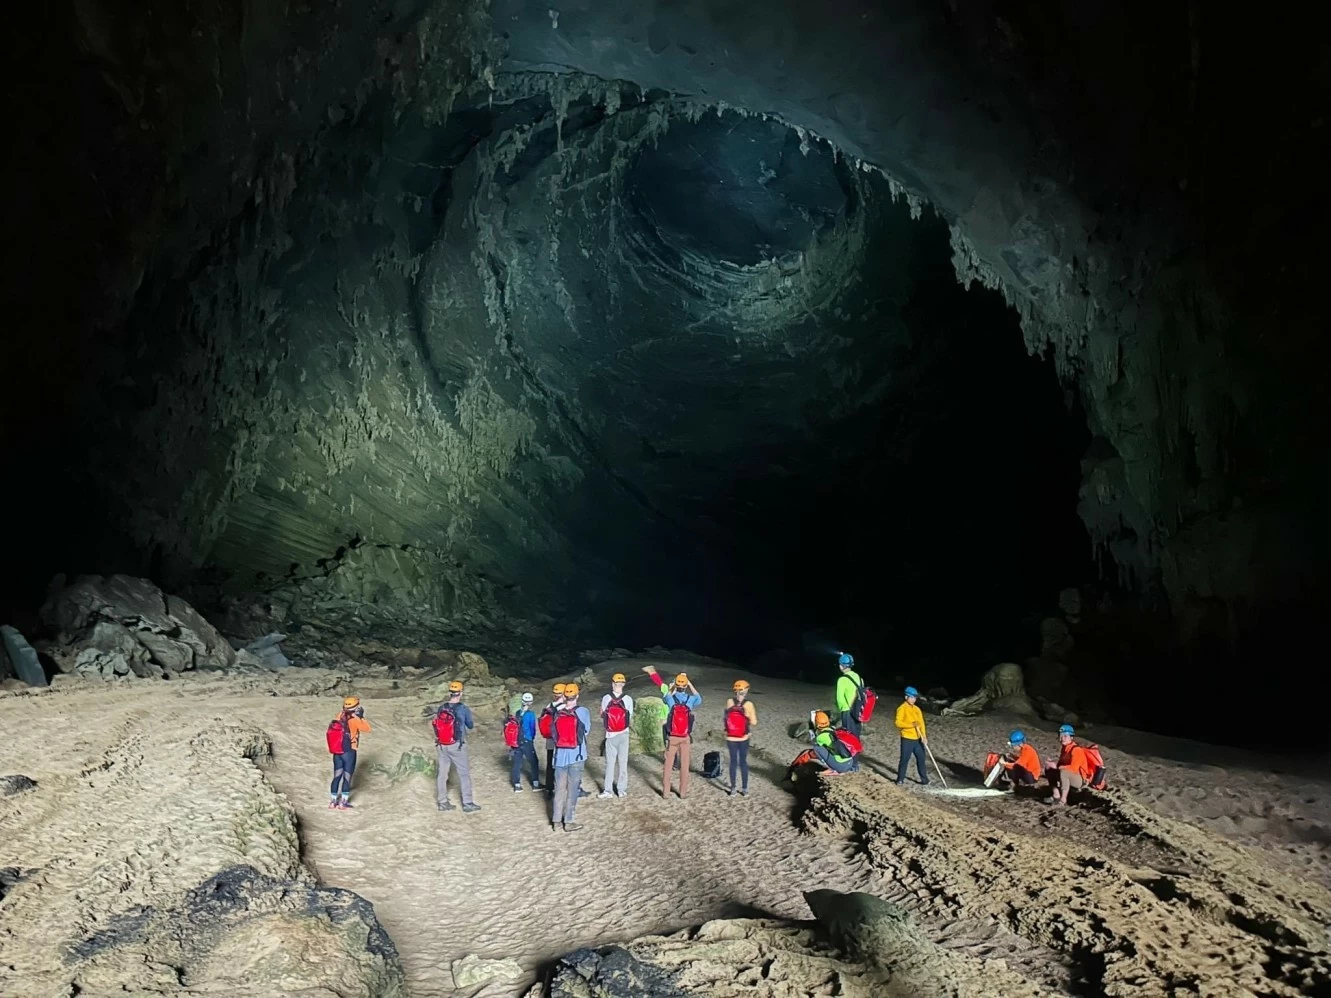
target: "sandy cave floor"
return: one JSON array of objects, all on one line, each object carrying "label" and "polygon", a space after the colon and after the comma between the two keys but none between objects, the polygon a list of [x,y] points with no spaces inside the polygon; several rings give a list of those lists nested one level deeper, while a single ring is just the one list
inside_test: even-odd
[{"label": "sandy cave floor", "polygon": [[[21,773],[37,781],[38,791],[0,801],[0,866],[43,871],[45,889],[0,902],[0,993],[53,994],[62,972],[58,941],[93,932],[119,911],[158,892],[187,889],[233,861],[281,874],[302,863],[322,883],[354,890],[370,901],[399,950],[412,996],[456,994],[449,966],[462,956],[515,957],[529,974],[522,982],[490,985],[480,995],[521,994],[541,966],[576,947],[626,940],[726,917],[810,918],[804,890],[865,891],[907,906],[942,945],[1004,964],[1056,993],[1080,994],[1106,967],[1089,965],[1077,932],[1106,935],[1133,960],[1111,965],[1106,978],[1153,994],[1150,978],[1235,981],[1233,993],[1291,994],[1325,967],[1331,898],[1331,792],[1319,767],[1109,728],[1087,733],[1104,745],[1116,793],[1097,806],[1054,810],[1026,799],[957,800],[887,784],[897,763],[889,701],[867,735],[867,775],[838,778],[799,828],[795,798],[779,785],[798,746],[787,731],[830,691],[689,661],[687,668],[703,695],[689,799],[661,799],[658,758],[634,758],[628,799],[581,801],[581,833],[552,832],[545,795],[511,792],[497,714],[482,713],[471,747],[479,814],[436,811],[433,781],[415,776],[393,783],[375,768],[429,743],[423,683],[372,672],[349,683],[327,673],[290,670],[275,676],[194,676],[175,682],[75,683],[45,693],[0,698],[6,738],[0,775]],[[761,722],[754,739],[750,798],[730,798],[696,773],[707,748],[722,748],[719,708],[737,675],[751,679]],[[329,768],[322,732],[343,691],[360,692],[375,730],[362,741],[353,812],[327,810]],[[975,786],[984,752],[1001,744],[1013,718],[930,719],[931,744],[950,781]],[[273,751],[261,767],[211,766],[199,734],[233,727],[266,731]],[[252,809],[264,780],[298,815],[299,852],[263,834],[264,814],[235,817],[234,808]],[[1193,951],[1201,940],[1273,965],[1269,992],[1259,966],[1228,966]],[[1173,921],[1176,937],[1130,938],[1144,911]],[[1021,721],[1043,756],[1056,749],[1050,725]],[[594,755],[585,785],[599,792],[602,762]],[[1080,913],[1056,924],[1023,910]],[[598,674],[639,668],[643,661],[596,666]],[[1118,879],[1091,870],[1107,859]],[[640,678],[629,692],[651,692]]]}]

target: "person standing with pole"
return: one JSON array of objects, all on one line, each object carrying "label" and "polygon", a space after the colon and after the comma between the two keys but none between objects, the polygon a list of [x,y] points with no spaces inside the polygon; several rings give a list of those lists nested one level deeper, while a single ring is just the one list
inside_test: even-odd
[{"label": "person standing with pole", "polygon": [[918,692],[914,687],[909,686],[904,689],[905,700],[896,710],[895,721],[900,737],[900,754],[896,784],[903,785],[906,781],[908,765],[911,758],[915,760],[921,785],[927,786],[929,782],[926,765],[927,732],[922,710],[917,706]]}]

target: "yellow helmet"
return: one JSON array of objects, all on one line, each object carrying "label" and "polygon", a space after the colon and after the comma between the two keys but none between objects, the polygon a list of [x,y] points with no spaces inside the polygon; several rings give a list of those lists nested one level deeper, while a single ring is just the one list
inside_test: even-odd
[{"label": "yellow helmet", "polygon": [[461,681],[454,680],[449,683],[448,688],[450,695],[455,694],[463,693],[464,686]]},{"label": "yellow helmet", "polygon": [[343,709],[348,710],[352,709],[360,705],[361,701],[359,697],[353,695],[345,698],[343,702]]},{"label": "yellow helmet", "polygon": [[749,682],[742,679],[734,681],[733,688],[734,692],[748,691],[750,687]]},{"label": "yellow helmet", "polygon": [[559,683],[555,683],[552,688],[552,693],[557,696],[561,696],[565,694],[566,690],[566,684],[561,682]]},{"label": "yellow helmet", "polygon": [[827,712],[821,711],[816,711],[814,717],[815,728],[820,729],[830,727],[830,718]]},{"label": "yellow helmet", "polygon": [[680,688],[688,686],[689,681],[686,673],[680,673],[675,678],[675,686]]},{"label": "yellow helmet", "polygon": [[580,689],[579,685],[575,682],[565,683],[564,690],[564,696],[567,698],[574,698],[578,696]]},{"label": "yellow helmet", "polygon": [[612,677],[612,683],[626,683],[626,678],[623,673],[615,673]]}]

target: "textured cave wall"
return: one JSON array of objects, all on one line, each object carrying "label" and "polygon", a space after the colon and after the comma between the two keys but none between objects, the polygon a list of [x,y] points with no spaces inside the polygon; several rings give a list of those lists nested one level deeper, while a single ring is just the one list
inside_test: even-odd
[{"label": "textured cave wall", "polygon": [[[1323,547],[1301,495],[1312,495],[1324,402],[1301,369],[1319,348],[1308,304],[1318,253],[1264,253],[1276,240],[1318,230],[1317,211],[1274,182],[1317,175],[1300,153],[1326,147],[1295,71],[1324,84],[1325,62],[1290,57],[1246,85],[1227,66],[1282,27],[1268,20],[1250,27],[1193,6],[1066,5],[1028,12],[1002,4],[764,5],[761,14],[714,1],[626,6],[587,0],[558,9],[499,3],[353,1],[333,9],[196,3],[166,9],[81,2],[68,25],[38,24],[11,109],[19,144],[18,241],[31,249],[8,275],[35,331],[15,344],[5,423],[16,465],[41,469],[41,486],[21,490],[31,524],[14,542],[34,571],[111,566],[189,582],[213,566],[229,584],[287,585],[329,609],[387,596],[401,608],[468,627],[589,614],[620,589],[626,564],[605,549],[673,537],[679,553],[642,567],[673,577],[709,544],[675,533],[621,466],[642,449],[671,454],[670,441],[644,442],[606,422],[606,406],[632,402],[610,381],[572,391],[566,377],[581,361],[544,353],[524,328],[549,323],[549,297],[517,294],[511,260],[578,319],[573,272],[619,282],[623,310],[637,292],[616,261],[572,262],[568,247],[625,249],[581,225],[561,189],[573,176],[611,197],[629,160],[597,166],[614,132],[587,126],[657,92],[681,95],[685,118],[717,103],[769,114],[838,146],[846,166],[883,169],[896,190],[934,205],[951,226],[957,274],[1000,289],[1018,312],[1029,345],[1049,345],[1064,376],[1075,381],[1094,439],[1085,454],[1081,511],[1110,572],[1169,595],[1182,625],[1237,634],[1250,607],[1301,596]],[[516,246],[500,181],[531,140],[548,144],[553,119],[555,150],[522,162],[568,228],[530,228],[540,247]],[[718,319],[768,331],[797,304],[780,266],[761,268]],[[794,293],[816,293],[839,261],[812,254]],[[1247,201],[1230,192],[1256,179],[1272,194]],[[662,129],[650,120],[620,140],[634,144]],[[1233,139],[1232,107],[1259,141]],[[853,245],[853,230],[824,242],[830,255]],[[492,99],[515,116],[497,124]],[[670,493],[670,475],[645,481]]]}]

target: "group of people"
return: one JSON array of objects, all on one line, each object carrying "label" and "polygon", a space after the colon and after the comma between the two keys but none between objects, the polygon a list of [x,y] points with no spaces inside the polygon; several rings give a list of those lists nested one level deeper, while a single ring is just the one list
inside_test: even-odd
[{"label": "group of people", "polygon": [[[582,827],[576,820],[577,800],[591,795],[582,785],[593,721],[591,711],[579,701],[583,691],[577,682],[554,683],[550,701],[537,711],[530,691],[511,701],[504,723],[504,739],[510,755],[510,779],[514,793],[524,792],[524,774],[531,789],[551,795],[551,827],[573,833]],[[871,719],[878,696],[856,672],[853,656],[839,652],[834,711],[811,710],[808,736],[811,746],[792,763],[792,770],[806,763],[829,775],[857,771],[863,725]],[[432,718],[438,767],[437,806],[440,811],[457,810],[449,798],[449,780],[456,771],[463,813],[481,810],[474,798],[466,736],[476,727],[471,709],[463,703],[464,683],[454,680]],[[657,688],[665,707],[663,723],[662,797],[671,797],[674,771],[679,770],[677,793],[682,800],[688,794],[693,728],[703,699],[685,672],[668,682],[650,665],[642,670]],[[600,698],[596,720],[604,734],[605,769],[600,799],[628,797],[630,733],[634,726],[635,706],[624,673],[614,673],[609,691]],[[729,760],[728,795],[748,796],[749,788],[749,744],[759,719],[747,680],[737,679],[721,713]],[[358,697],[351,696],[328,728],[328,747],[333,756],[334,777],[330,788],[330,808],[348,809],[360,735],[371,730]],[[1051,803],[1066,804],[1070,791],[1103,780],[1103,760],[1096,748],[1079,745],[1069,724],[1060,729],[1061,756],[1044,767],[1054,791]],[[914,759],[920,784],[928,785],[926,724],[915,687],[906,686],[893,720],[901,743],[896,783],[905,784],[910,761]],[[1010,786],[1033,786],[1039,778],[1040,758],[1021,731],[1012,731],[1006,751],[988,759],[986,768]],[[537,751],[538,738],[545,743],[545,771]]]},{"label": "group of people", "polygon": [[[996,776],[998,785],[1011,789],[1036,787],[1043,773],[1052,792],[1042,800],[1052,806],[1067,806],[1071,791],[1084,788],[1103,789],[1105,782],[1104,759],[1097,745],[1082,745],[1076,740],[1074,726],[1064,723],[1059,729],[1060,753],[1057,760],[1047,759],[1042,764],[1039,754],[1029,742],[1021,729],[1011,731],[1005,752],[993,754],[986,762],[986,769]],[[992,782],[987,776],[986,783]]]}]

